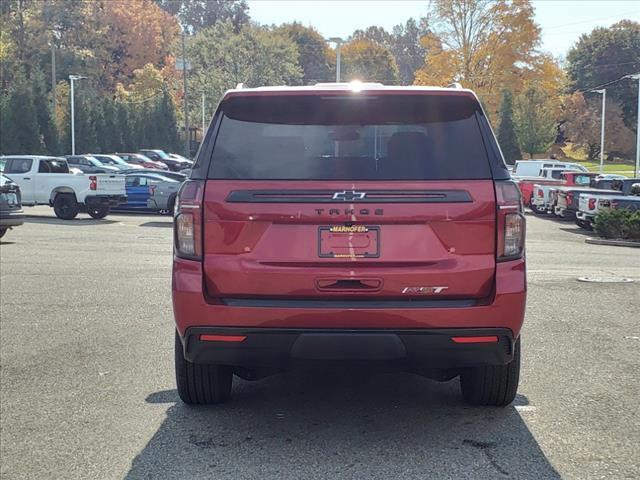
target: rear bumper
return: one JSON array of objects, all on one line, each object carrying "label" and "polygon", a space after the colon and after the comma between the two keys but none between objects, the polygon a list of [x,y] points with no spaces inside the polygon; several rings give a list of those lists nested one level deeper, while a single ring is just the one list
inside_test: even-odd
[{"label": "rear bumper", "polygon": [[576,211],[576,217],[577,219],[582,221],[591,223],[595,219],[594,215],[588,214],[582,211],[578,211],[577,213]]},{"label": "rear bumper", "polygon": [[[511,331],[507,329],[443,329],[397,330],[376,329],[371,330],[323,329],[226,328],[195,327],[187,329],[183,339],[184,355],[189,361],[197,363],[210,363],[246,367],[265,367],[286,368],[293,365],[320,362],[384,362],[386,366],[395,365],[400,368],[460,368],[482,365],[502,365],[512,361],[514,339]],[[214,340],[206,340],[214,335]]]},{"label": "rear bumper", "polygon": [[[495,289],[493,296],[484,303],[445,302],[411,308],[401,302],[384,305],[379,302],[317,302],[304,305],[300,302],[264,302],[254,305],[246,301],[223,304],[209,303],[203,294],[202,263],[175,257],[173,266],[172,285],[174,316],[178,331],[186,346],[185,351],[187,358],[197,361],[261,365],[265,362],[288,362],[299,357],[294,354],[294,346],[304,338],[304,342],[318,343],[313,348],[330,352],[334,342],[343,343],[348,351],[391,349],[391,361],[425,363],[431,365],[445,364],[449,367],[468,365],[492,364],[509,361],[511,353],[503,353],[505,339],[493,344],[452,344],[451,335],[477,335],[480,331],[506,338],[508,344],[518,337],[524,318],[526,299],[526,271],[524,258],[496,264]],[[248,338],[233,346],[228,342],[203,342],[198,339],[201,334],[220,334],[224,332],[244,335]],[[316,334],[341,334],[322,341]],[[398,349],[404,345],[404,355]]]},{"label": "rear bumper", "polygon": [[127,202],[127,195],[95,195],[93,196],[87,196],[85,199],[85,205],[89,207],[104,206],[102,205],[116,206]]},{"label": "rear bumper", "polygon": [[20,226],[24,223],[24,219],[25,215],[22,209],[14,209],[12,210],[0,210],[0,227],[5,228]]}]

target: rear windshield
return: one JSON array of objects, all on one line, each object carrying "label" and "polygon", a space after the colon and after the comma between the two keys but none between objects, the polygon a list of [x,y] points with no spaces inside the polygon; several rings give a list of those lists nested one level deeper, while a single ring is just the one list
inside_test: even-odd
[{"label": "rear windshield", "polygon": [[491,178],[490,166],[477,117],[479,106],[474,98],[463,96],[406,95],[372,96],[290,96],[236,97],[225,101],[222,107],[222,117],[213,152],[209,178],[218,179],[433,180],[450,179],[480,179]]}]

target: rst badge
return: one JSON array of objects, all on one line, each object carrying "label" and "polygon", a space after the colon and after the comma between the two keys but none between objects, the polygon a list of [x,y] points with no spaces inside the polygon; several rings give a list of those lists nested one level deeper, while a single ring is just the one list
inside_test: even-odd
[{"label": "rst badge", "polygon": [[446,286],[413,286],[409,287],[405,287],[402,291],[403,294],[418,295],[422,295],[439,294],[443,292],[449,288]]}]

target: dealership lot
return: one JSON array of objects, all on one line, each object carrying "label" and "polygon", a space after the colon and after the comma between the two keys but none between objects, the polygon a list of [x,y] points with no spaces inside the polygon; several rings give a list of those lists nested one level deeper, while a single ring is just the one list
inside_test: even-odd
[{"label": "dealership lot", "polygon": [[[360,372],[323,372],[319,378],[299,371],[255,382],[235,381],[232,403],[217,407],[191,408],[179,403],[173,379],[173,328],[170,297],[171,219],[163,216],[111,215],[100,222],[82,215],[69,223],[56,219],[48,207],[27,208],[28,223],[7,233],[0,247],[1,477],[6,478],[332,478],[637,478],[640,467],[640,322],[640,249],[585,244],[585,234],[572,224],[528,216],[529,299],[523,338],[524,357],[521,384],[515,404],[504,409],[466,407],[460,400],[457,381],[442,384],[408,374],[364,374]],[[636,283],[616,284],[578,282],[579,277],[632,277]]]}]

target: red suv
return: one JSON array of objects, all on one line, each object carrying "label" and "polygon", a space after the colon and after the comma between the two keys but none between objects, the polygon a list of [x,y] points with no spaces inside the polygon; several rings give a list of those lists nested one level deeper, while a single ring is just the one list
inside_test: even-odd
[{"label": "red suv", "polygon": [[377,84],[330,84],[304,87],[279,87],[231,90],[222,98],[199,152],[190,178],[181,188],[175,214],[175,249],[172,284],[176,326],[175,359],[178,392],[183,401],[190,404],[218,403],[229,399],[233,374],[245,379],[256,379],[297,366],[319,363],[350,363],[415,372],[444,382],[459,376],[464,400],[475,405],[506,405],[515,398],[519,376],[521,328],[525,312],[526,278],[524,251],[525,223],[519,189],[511,180],[495,138],[477,97],[470,90],[420,87],[387,87]]}]

